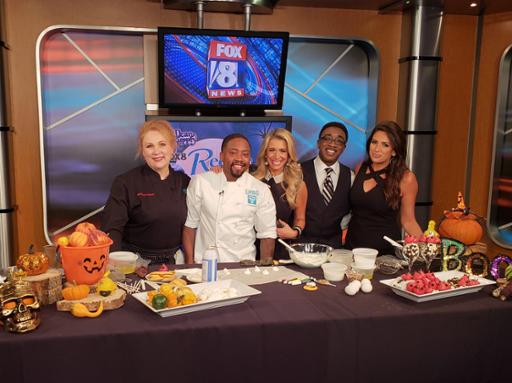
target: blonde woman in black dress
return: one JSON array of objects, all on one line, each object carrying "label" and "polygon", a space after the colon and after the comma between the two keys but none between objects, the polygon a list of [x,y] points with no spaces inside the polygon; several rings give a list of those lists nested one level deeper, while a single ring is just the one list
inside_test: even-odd
[{"label": "blonde woman in black dress", "polygon": [[[303,179],[302,171],[297,159],[295,144],[291,134],[288,130],[280,128],[267,133],[262,143],[256,161],[257,168],[253,176],[269,185],[276,205],[277,219],[277,233],[279,238],[286,240],[294,240],[299,238],[306,224],[307,189]],[[281,244],[276,243],[275,259],[289,258],[288,253]]]}]

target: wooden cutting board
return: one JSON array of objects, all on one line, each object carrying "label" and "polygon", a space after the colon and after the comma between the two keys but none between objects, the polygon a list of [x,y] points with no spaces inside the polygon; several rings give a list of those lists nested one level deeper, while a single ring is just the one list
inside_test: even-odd
[{"label": "wooden cutting board", "polygon": [[109,296],[103,297],[97,294],[90,294],[86,297],[82,299],[78,300],[61,300],[57,302],[56,306],[58,311],[71,311],[72,306],[76,303],[81,303],[85,305],[89,311],[96,311],[98,308],[101,301],[103,301],[104,310],[113,310],[122,307],[126,296],[126,292],[122,289],[118,288],[112,292]]}]

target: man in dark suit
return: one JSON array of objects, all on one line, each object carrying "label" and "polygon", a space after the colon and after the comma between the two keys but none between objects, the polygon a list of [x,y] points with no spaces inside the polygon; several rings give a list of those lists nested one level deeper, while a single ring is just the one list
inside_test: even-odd
[{"label": "man in dark suit", "polygon": [[304,178],[308,191],[308,197],[306,215],[306,225],[301,237],[300,241],[326,244],[335,248],[342,248],[342,219],[350,213],[349,194],[352,176],[351,169],[337,161],[347,145],[348,135],[347,127],[339,122],[328,122],[321,129],[317,143],[319,151],[317,157],[302,163]]}]

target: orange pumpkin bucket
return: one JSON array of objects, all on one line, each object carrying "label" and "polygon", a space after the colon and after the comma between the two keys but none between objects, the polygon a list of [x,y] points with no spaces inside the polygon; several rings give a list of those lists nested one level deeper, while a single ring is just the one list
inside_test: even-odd
[{"label": "orange pumpkin bucket", "polygon": [[96,246],[80,247],[60,246],[61,260],[67,281],[82,284],[92,285],[99,281],[105,273],[108,262],[109,247],[113,242],[110,238],[108,243]]}]

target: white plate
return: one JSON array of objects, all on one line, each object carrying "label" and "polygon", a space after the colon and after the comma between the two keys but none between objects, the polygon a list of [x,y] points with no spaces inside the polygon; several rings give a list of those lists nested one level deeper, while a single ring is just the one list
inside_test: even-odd
[{"label": "white plate", "polygon": [[[416,302],[422,302],[446,298],[456,296],[472,293],[479,291],[485,286],[495,284],[495,282],[481,277],[471,277],[471,279],[476,279],[481,283],[478,285],[455,288],[443,291],[436,291],[431,293],[420,295],[407,291],[404,283],[399,284],[400,277],[391,279],[381,280],[380,282],[390,287],[393,291],[396,294]],[[437,272],[433,274],[442,281],[446,281],[453,278],[461,278],[465,273],[458,271],[445,271],[443,272]]]},{"label": "white plate", "polygon": [[200,302],[184,306],[180,306],[176,307],[157,310],[146,302],[147,292],[143,292],[132,294],[132,296],[143,304],[149,309],[163,317],[174,316],[197,311],[206,310],[219,307],[237,304],[245,302],[250,296],[261,294],[261,292],[236,280],[225,280],[213,282],[203,283],[187,286],[191,288],[196,295],[201,294],[205,290],[234,288],[237,292],[239,296],[212,301]]},{"label": "white plate", "polygon": [[190,282],[194,283],[198,283],[202,282],[202,270],[199,268],[191,268],[189,269],[178,269],[177,268],[176,273],[178,277],[184,277]]}]

